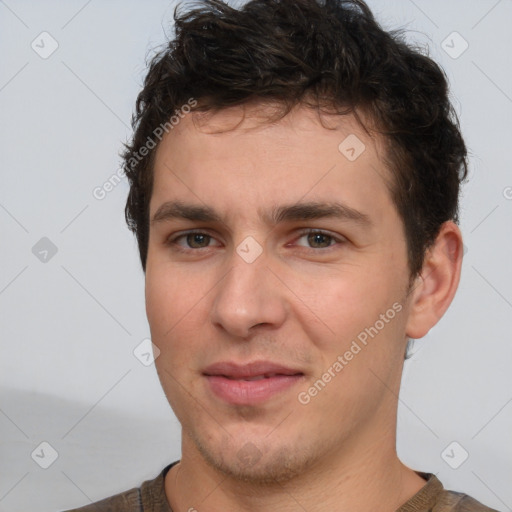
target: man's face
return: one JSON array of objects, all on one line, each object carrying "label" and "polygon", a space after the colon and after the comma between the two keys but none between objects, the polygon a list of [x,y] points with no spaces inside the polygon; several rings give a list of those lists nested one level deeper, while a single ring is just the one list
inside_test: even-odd
[{"label": "man's face", "polygon": [[[273,125],[254,120],[255,108],[247,106],[246,119],[232,131],[212,133],[233,128],[241,119],[239,109],[225,109],[199,125],[193,122],[194,113],[186,115],[160,143],[155,160],[153,193],[150,204],[150,220],[158,213],[158,219],[151,223],[146,272],[146,307],[153,342],[161,351],[156,363],[163,389],[183,429],[183,453],[201,455],[207,463],[226,474],[250,481],[285,480],[316,465],[326,468],[343,450],[371,450],[372,443],[378,446],[384,436],[394,440],[396,404],[406,341],[408,266],[403,226],[382,177],[388,175],[374,141],[349,117],[337,118],[338,129],[324,129],[315,113],[300,107]],[[256,361],[270,362],[288,368],[281,373],[298,374],[248,381],[221,375],[229,370],[207,370],[214,363],[231,362],[242,367]],[[345,205],[353,215],[325,215],[325,206]]]}]

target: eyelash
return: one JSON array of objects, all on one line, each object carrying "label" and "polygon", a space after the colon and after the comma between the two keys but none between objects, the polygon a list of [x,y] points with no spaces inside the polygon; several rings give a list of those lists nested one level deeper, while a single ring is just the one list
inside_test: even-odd
[{"label": "eyelash", "polygon": [[[305,236],[318,234],[329,238],[334,243],[324,248],[315,248],[300,246],[303,249],[307,251],[318,252],[320,251],[327,252],[332,249],[337,245],[340,245],[346,242],[346,240],[335,236],[326,231],[310,228],[300,231],[297,241]],[[177,243],[177,241],[190,235],[197,234],[205,235],[213,239],[214,237],[208,233],[200,230],[191,230],[169,238],[166,240],[165,244],[172,247],[173,249],[183,253],[198,252],[205,249],[209,249],[210,246],[198,248],[184,248]]]}]

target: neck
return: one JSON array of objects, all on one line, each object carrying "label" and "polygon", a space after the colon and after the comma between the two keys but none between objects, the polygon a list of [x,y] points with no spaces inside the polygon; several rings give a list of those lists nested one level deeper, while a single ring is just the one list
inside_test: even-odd
[{"label": "neck", "polygon": [[393,428],[370,441],[361,434],[360,439],[348,442],[338,451],[320,460],[306,472],[287,482],[273,485],[262,485],[232,480],[206,463],[187,436],[183,436],[182,457],[181,462],[169,471],[165,480],[165,491],[173,512],[205,511],[214,512],[233,510],[244,512],[261,512],[276,509],[285,512],[304,510],[315,512],[334,510],[357,512],[376,510],[383,512],[393,512],[420,490],[426,483],[418,474],[401,463],[396,454]]}]

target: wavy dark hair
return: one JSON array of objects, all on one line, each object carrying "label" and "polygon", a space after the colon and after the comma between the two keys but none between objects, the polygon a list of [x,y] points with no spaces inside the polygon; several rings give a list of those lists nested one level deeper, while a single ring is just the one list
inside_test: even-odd
[{"label": "wavy dark hair", "polygon": [[278,117],[283,117],[297,104],[348,114],[362,112],[368,128],[381,135],[386,147],[385,161],[391,177],[388,185],[391,197],[404,224],[411,280],[419,274],[427,250],[435,240],[444,221],[452,220],[458,224],[459,186],[467,177],[466,147],[460,131],[457,117],[448,96],[448,83],[443,70],[420,50],[406,43],[403,30],[387,31],[382,29],[365,3],[359,0],[251,0],[237,8],[219,0],[205,0],[182,14],[179,3],[174,9],[175,35],[151,60],[143,88],[137,97],[135,113],[132,118],[133,136],[122,153],[124,170],[130,185],[125,211],[127,224],[137,237],[142,267],[145,272],[149,235],[149,206],[152,190],[155,147],[142,156],[141,148],[147,145],[158,127],[167,124],[173,115],[194,97],[198,102],[192,110],[213,111],[251,101],[274,102],[279,106]]}]

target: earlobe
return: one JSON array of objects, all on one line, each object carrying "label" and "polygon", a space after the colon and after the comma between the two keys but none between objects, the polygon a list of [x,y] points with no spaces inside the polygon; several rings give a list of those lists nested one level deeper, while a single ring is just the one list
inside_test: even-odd
[{"label": "earlobe", "polygon": [[421,274],[416,279],[410,292],[409,305],[409,314],[406,326],[406,335],[411,338],[418,339],[426,335],[445,313],[454,297],[459,283],[462,261],[463,247],[462,236],[459,228],[453,221],[447,221],[442,225],[435,242],[426,253]]}]

